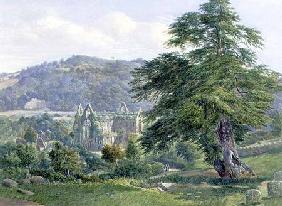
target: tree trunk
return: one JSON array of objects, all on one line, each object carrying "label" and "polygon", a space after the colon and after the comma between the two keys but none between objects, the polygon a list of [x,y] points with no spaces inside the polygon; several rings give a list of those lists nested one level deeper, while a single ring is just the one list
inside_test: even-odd
[{"label": "tree trunk", "polygon": [[236,179],[240,177],[241,173],[243,173],[247,172],[253,175],[255,175],[251,168],[240,160],[238,153],[235,147],[235,142],[232,131],[232,126],[230,122],[227,118],[223,117],[220,121],[218,125],[217,132],[219,142],[222,148],[223,154],[223,160],[217,159],[219,160],[215,160],[214,165],[215,170],[217,171],[220,177],[227,179]]}]

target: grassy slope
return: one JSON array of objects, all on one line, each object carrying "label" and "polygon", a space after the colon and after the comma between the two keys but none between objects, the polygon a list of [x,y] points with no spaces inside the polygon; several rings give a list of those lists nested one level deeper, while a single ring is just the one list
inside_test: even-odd
[{"label": "grassy slope", "polygon": [[249,189],[260,189],[264,195],[263,202],[265,206],[282,206],[282,198],[274,199],[267,199],[267,193],[266,184],[261,182],[265,180],[272,180],[273,173],[276,171],[282,170],[282,165],[281,161],[282,157],[282,153],[277,153],[275,154],[266,154],[254,157],[245,158],[244,161],[252,167],[259,177],[255,178],[245,178],[236,183],[228,184],[223,184],[217,181],[216,175],[213,170],[205,169],[183,172],[176,174],[171,174],[171,177],[163,177],[161,180],[165,182],[177,182],[179,185],[171,190],[172,194],[181,195],[181,198],[193,201],[195,205],[220,206],[242,205],[245,201],[245,192]]},{"label": "grassy slope", "polygon": [[279,171],[282,170],[282,153],[279,153],[275,154],[266,154],[258,156],[246,158],[243,160],[252,167],[257,174],[258,175],[268,177],[266,178],[271,179],[275,171]]},{"label": "grassy slope", "polygon": [[56,205],[65,206],[75,206],[79,205],[84,206],[142,206],[150,205],[155,206],[168,206],[172,205],[177,206],[184,206],[193,205],[186,201],[177,199],[178,197],[174,195],[161,193],[157,191],[146,190],[146,191],[127,186],[117,185],[107,183],[105,184],[77,185],[56,185],[34,186],[28,186],[24,189],[29,189],[35,192],[35,196],[28,197],[18,194],[15,190],[11,189],[7,189],[0,186],[0,191],[1,197],[5,197],[22,199],[26,199],[37,202],[43,204],[47,206],[58,206]]}]

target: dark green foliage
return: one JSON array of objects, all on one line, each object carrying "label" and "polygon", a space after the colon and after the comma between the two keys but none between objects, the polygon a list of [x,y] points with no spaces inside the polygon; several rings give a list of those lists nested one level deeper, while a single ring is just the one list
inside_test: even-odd
[{"label": "dark green foliage", "polygon": [[83,183],[93,183],[102,182],[102,181],[98,176],[94,175],[89,175],[91,176],[86,175],[82,175],[80,178]]},{"label": "dark green foliage", "polygon": [[144,177],[148,177],[158,175],[163,171],[163,164],[159,163],[148,163],[144,161],[140,161],[124,159],[124,160],[119,161],[118,165],[117,166],[114,171],[114,176],[119,177],[138,178]]},{"label": "dark green foliage", "polygon": [[163,54],[151,61],[146,62],[143,66],[134,70],[133,75],[134,79],[131,83],[133,87],[132,91],[137,101],[150,101],[155,103],[153,109],[147,112],[147,120],[150,125],[143,134],[142,145],[146,151],[166,149],[176,141],[183,141],[190,140],[201,145],[206,155],[207,161],[211,163],[220,156],[220,149],[215,131],[220,120],[225,117],[232,124],[235,141],[242,141],[248,128],[266,124],[269,119],[266,112],[272,106],[273,94],[276,90],[279,76],[265,66],[256,64],[256,56],[252,49],[262,47],[262,39],[259,32],[254,29],[242,25],[238,16],[231,7],[229,0],[211,0],[201,5],[199,12],[189,12],[178,18],[170,27],[169,31],[171,38],[168,43],[171,47],[192,48],[188,52]]},{"label": "dark green foliage", "polygon": [[171,167],[169,168],[174,168],[182,170],[189,170],[192,168],[200,168],[205,167],[205,164],[200,164],[202,163],[203,157],[203,152],[199,146],[193,143],[189,142],[177,142],[177,143],[170,147],[168,150],[155,153],[146,154],[145,158],[149,161],[153,161],[162,163],[163,165],[167,164]]},{"label": "dark green foliage", "polygon": [[34,168],[30,170],[30,174],[34,175],[35,176],[41,176],[47,179],[51,182],[57,181],[60,182],[72,182],[76,181],[76,178],[73,176],[67,176],[59,172],[55,172],[54,170],[50,169],[40,169]]},{"label": "dark green foliage", "polygon": [[34,137],[35,133],[39,134],[43,133],[48,139],[53,140],[57,140],[69,145],[71,144],[70,128],[62,122],[56,121],[49,115],[46,112],[45,114],[38,116],[26,117],[22,117],[18,120],[16,124],[17,124],[19,128],[27,128],[28,136],[30,136],[30,132]]},{"label": "dark green foliage", "polygon": [[14,138],[18,135],[20,128],[19,130],[18,126],[15,121],[13,121],[10,119],[4,116],[0,116],[0,143],[5,143],[9,141],[16,139]]},{"label": "dark green foliage", "polygon": [[79,153],[80,157],[84,160],[86,164],[84,170],[87,174],[87,172],[92,172],[98,170],[102,170],[106,171],[111,167],[110,163],[106,162],[105,160],[100,158],[98,155],[94,154],[91,152],[87,150],[83,147],[82,146],[78,146],[75,148]]},{"label": "dark green foliage", "polygon": [[97,155],[92,155],[87,157],[86,156],[85,160],[87,167],[87,168],[89,171],[104,170],[108,170],[109,167],[110,169],[110,165],[104,160],[99,157],[95,156]]},{"label": "dark green foliage", "polygon": [[9,144],[1,145],[0,148],[0,167],[3,168],[18,168],[16,167],[23,168],[28,168],[37,163],[37,151],[34,145],[20,145],[22,144],[17,145],[12,143],[7,143]]},{"label": "dark green foliage", "polygon": [[117,163],[115,162],[119,159],[122,159],[124,157],[124,153],[121,148],[117,145],[105,145],[102,150],[102,159],[103,159],[108,162],[113,163]]},{"label": "dark green foliage", "polygon": [[131,79],[130,71],[134,68],[142,64],[142,61],[132,61],[110,60],[106,60],[93,57],[83,56],[74,56],[64,61],[47,63],[27,68],[18,75],[18,82],[14,85],[0,91],[0,111],[23,109],[26,103],[35,98],[45,101],[49,109],[59,111],[72,111],[76,109],[77,105],[81,103],[84,106],[90,102],[97,111],[116,111],[122,101],[127,103],[128,109],[138,111],[140,104],[133,104],[129,94],[130,89],[128,83]]},{"label": "dark green foliage", "polygon": [[20,165],[20,161],[21,161],[17,154],[17,145],[13,143],[6,143],[8,144],[0,145],[0,162],[1,162],[0,166],[1,168],[12,167],[18,167]]},{"label": "dark green foliage", "polygon": [[42,153],[41,151],[38,155],[38,167],[39,169],[48,170],[46,169],[50,168],[51,161],[49,157],[47,152],[43,151]]},{"label": "dark green foliage", "polygon": [[195,144],[191,142],[180,142],[176,144],[176,154],[180,157],[181,157],[187,161],[187,162],[191,163],[195,163],[195,160],[200,157],[200,148]]},{"label": "dark green foliage", "polygon": [[20,144],[16,146],[18,147],[17,148],[16,153],[20,160],[20,167],[25,167],[29,168],[33,165],[37,165],[36,164],[38,161],[38,153],[34,145],[24,145]]},{"label": "dark green foliage", "polygon": [[127,148],[125,152],[127,160],[128,159],[133,159],[137,160],[141,158],[142,152],[142,151],[138,142],[137,143],[137,138],[131,137],[130,136],[128,143]]},{"label": "dark green foliage", "polygon": [[271,123],[272,128],[272,132],[273,136],[280,137],[282,136],[282,115],[281,111],[280,113],[278,112],[274,112],[276,113],[272,114],[272,125]]},{"label": "dark green foliage", "polygon": [[45,114],[29,117],[22,117],[19,119],[15,119],[7,117],[0,117],[0,130],[1,134],[0,139],[0,143],[5,143],[10,141],[14,141],[18,137],[24,137],[25,133],[27,139],[31,137],[30,140],[34,142],[34,138],[37,134],[41,135],[43,133],[45,137],[51,140],[57,140],[63,142],[68,145],[71,144],[72,138],[70,133],[71,129],[71,125],[64,121],[58,121],[54,120],[51,116],[45,113]]},{"label": "dark green foliage", "polygon": [[36,148],[32,145],[28,144],[29,145],[17,145],[13,143],[6,143],[8,144],[0,145],[0,169],[3,169],[3,173],[5,177],[6,178],[10,178],[19,179],[26,178],[26,176],[29,172],[29,169],[37,166],[38,161]]},{"label": "dark green foliage", "polygon": [[58,172],[65,175],[65,176],[69,176],[77,173],[80,172],[82,166],[81,163],[79,154],[75,151],[66,147],[61,144],[57,142],[57,143],[54,144],[54,148],[52,150],[49,154],[49,156],[51,160],[51,165],[56,173],[57,172]]},{"label": "dark green foliage", "polygon": [[24,136],[22,137],[24,138],[26,142],[31,143],[32,143],[36,142],[37,136],[38,135],[35,130],[31,127],[28,127],[26,131],[25,132]]},{"label": "dark green foliage", "polygon": [[10,178],[16,180],[20,180],[26,178],[29,173],[29,170],[25,168],[15,167],[10,167],[3,169],[3,176],[6,178]]}]

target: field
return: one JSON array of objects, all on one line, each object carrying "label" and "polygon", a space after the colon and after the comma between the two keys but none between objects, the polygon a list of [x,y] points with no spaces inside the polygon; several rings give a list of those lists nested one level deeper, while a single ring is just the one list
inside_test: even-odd
[{"label": "field", "polygon": [[201,169],[182,172],[175,172],[165,176],[153,180],[157,181],[176,183],[166,192],[160,192],[155,189],[145,189],[133,186],[128,183],[131,181],[116,181],[103,183],[87,184],[76,184],[42,185],[41,186],[31,185],[21,186],[25,189],[32,190],[35,194],[34,196],[25,196],[17,193],[15,189],[7,189],[0,186],[0,197],[4,198],[23,199],[33,201],[48,206],[63,205],[76,206],[74,205],[89,206],[142,206],[146,205],[161,206],[187,206],[191,205],[208,206],[221,206],[244,205],[244,195],[246,190],[259,188],[263,194],[263,202],[264,206],[280,206],[282,203],[282,199],[271,199],[267,198],[266,187],[266,181],[272,180],[272,175],[274,171],[282,170],[281,157],[282,159],[282,153],[276,154],[267,154],[256,157],[245,158],[245,161],[254,168],[258,176],[253,178],[249,177],[242,178],[239,182],[223,182],[219,180],[211,169]]}]

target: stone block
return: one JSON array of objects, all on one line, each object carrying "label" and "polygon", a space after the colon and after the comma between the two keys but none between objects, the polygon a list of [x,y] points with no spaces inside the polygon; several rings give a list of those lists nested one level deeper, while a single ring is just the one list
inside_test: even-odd
[{"label": "stone block", "polygon": [[12,188],[13,187],[17,187],[18,185],[19,184],[15,181],[11,179],[4,179],[2,182],[2,184],[3,186]]},{"label": "stone block", "polygon": [[267,185],[268,195],[271,197],[282,197],[282,181],[271,181],[273,182],[269,182]]},{"label": "stone block", "polygon": [[274,181],[282,181],[282,171],[277,171],[279,172],[275,172],[274,175]]},{"label": "stone block", "polygon": [[259,190],[251,189],[252,190],[247,190],[246,193],[246,202],[247,206],[249,204],[253,204],[260,203],[262,198],[262,195],[260,191]]}]

